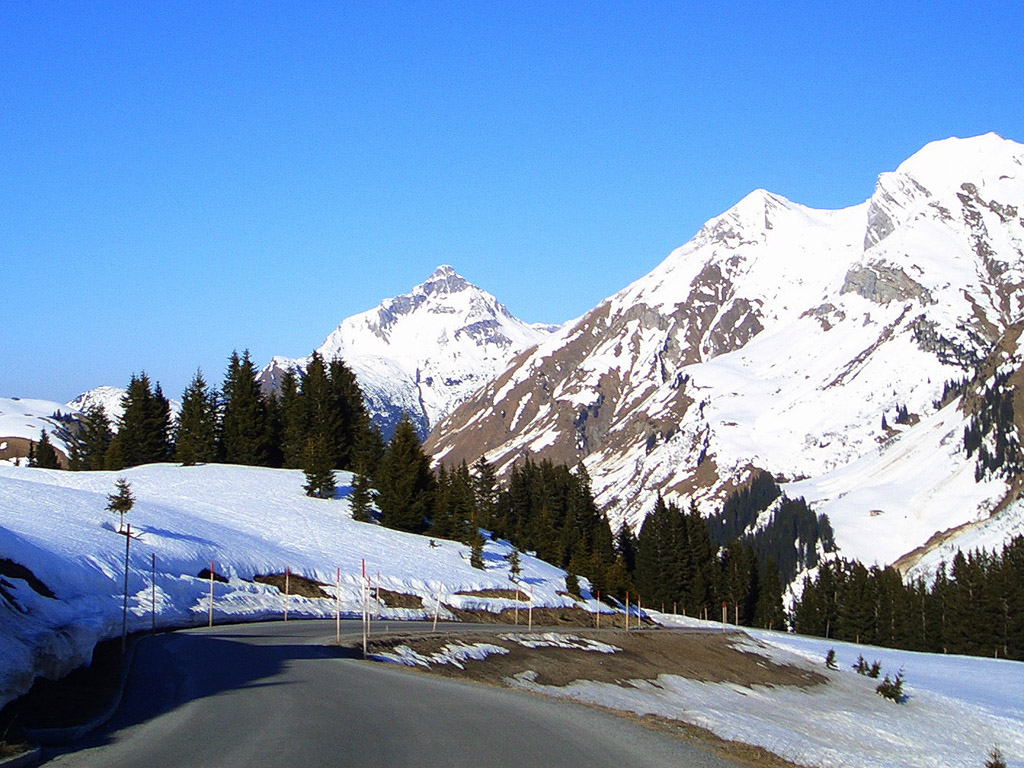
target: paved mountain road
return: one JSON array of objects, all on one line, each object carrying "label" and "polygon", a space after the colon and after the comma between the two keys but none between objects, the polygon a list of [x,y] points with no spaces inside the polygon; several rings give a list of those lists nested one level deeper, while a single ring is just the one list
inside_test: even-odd
[{"label": "paved mountain road", "polygon": [[[335,638],[333,621],[295,621],[215,627],[160,635],[140,641],[119,713],[107,726],[73,747],[49,755],[46,764],[68,768],[102,766],[165,768],[189,766],[303,768],[355,766],[452,767],[522,766],[532,768],[682,766],[697,768],[728,768],[732,763],[622,718],[569,702],[426,675],[412,674],[388,665],[342,657],[329,643]],[[346,632],[359,632],[359,623],[346,621]]]}]

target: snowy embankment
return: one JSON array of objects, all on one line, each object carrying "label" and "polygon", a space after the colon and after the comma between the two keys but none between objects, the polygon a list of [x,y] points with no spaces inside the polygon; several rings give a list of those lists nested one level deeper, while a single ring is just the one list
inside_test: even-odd
[{"label": "snowy embankment", "polygon": [[[149,629],[154,616],[158,628],[204,624],[208,618],[210,582],[198,575],[213,562],[215,573],[228,581],[213,583],[213,613],[215,622],[268,619],[282,616],[286,598],[277,588],[253,582],[254,576],[290,572],[322,583],[327,599],[309,599],[292,595],[288,600],[289,616],[333,618],[339,605],[343,617],[362,613],[363,567],[371,587],[419,596],[422,608],[390,608],[373,604],[372,611],[389,620],[433,617],[440,591],[440,617],[451,617],[445,607],[497,611],[517,605],[514,600],[456,594],[509,588],[508,544],[488,541],[484,547],[485,571],[470,567],[468,547],[353,521],[346,499],[320,500],[304,496],[300,471],[217,465],[190,467],[151,465],[117,473],[41,470],[0,463],[0,558],[26,568],[56,596],[47,597],[6,566],[0,579],[0,705],[26,691],[36,675],[59,676],[89,660],[95,642],[121,634],[124,591],[125,537],[117,532],[118,518],[105,508],[118,476],[127,478],[137,501],[125,520],[132,532],[128,586],[128,630]],[[519,582],[532,593],[534,607],[568,607],[576,603],[564,595],[565,572],[524,554]],[[347,494],[351,476],[339,471],[339,497]]]},{"label": "snowy embankment", "polygon": [[[762,656],[775,663],[809,667],[828,678],[827,684],[805,688],[762,686],[747,687],[724,683],[709,683],[661,674],[655,683],[638,681],[630,686],[580,681],[564,688],[535,686],[537,690],[622,710],[686,721],[707,729],[721,737],[763,747],[794,762],[818,768],[935,768],[981,768],[994,746],[1000,749],[1009,767],[1024,765],[1024,663],[1001,660],[916,653],[765,631],[746,630],[755,642],[740,640],[737,649]],[[878,681],[858,674],[851,668],[861,654],[868,662],[881,661],[883,674],[904,671],[906,700],[899,705],[876,694]],[[721,625],[657,613],[651,615],[666,626],[717,628]],[[838,668],[827,670],[824,661],[828,649],[834,649]]]}]

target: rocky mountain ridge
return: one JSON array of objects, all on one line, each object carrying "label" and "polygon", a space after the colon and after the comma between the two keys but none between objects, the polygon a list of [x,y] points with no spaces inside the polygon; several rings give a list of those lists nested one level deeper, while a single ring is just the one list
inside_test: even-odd
[{"label": "rocky mountain ridge", "polygon": [[[973,478],[973,463],[960,444],[966,417],[956,403],[938,409],[947,381],[970,379],[1022,314],[1024,250],[1024,146],[990,135],[931,143],[892,172],[881,174],[869,201],[837,211],[812,210],[760,189],[714,220],[655,269],[539,345],[466,402],[435,429],[426,447],[445,463],[487,455],[502,471],[525,455],[587,465],[599,501],[615,521],[638,526],[659,492],[687,503],[692,497],[709,512],[756,467],[764,468],[831,515],[842,554],[891,562],[940,530],[984,518],[1007,496],[1006,478]],[[910,456],[931,462],[934,473],[879,484],[878,477],[912,472]],[[874,475],[866,477],[850,469],[874,460]]]}]

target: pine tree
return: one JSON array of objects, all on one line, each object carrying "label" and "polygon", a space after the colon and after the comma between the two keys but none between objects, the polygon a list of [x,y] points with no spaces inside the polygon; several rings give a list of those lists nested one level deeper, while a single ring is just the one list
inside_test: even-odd
[{"label": "pine tree", "polygon": [[222,389],[223,408],[220,452],[225,462],[246,465],[266,465],[268,456],[266,406],[258,384],[256,370],[246,349],[240,359],[236,351],[232,353]]},{"label": "pine tree", "polygon": [[303,469],[307,482],[303,487],[307,495],[315,498],[328,499],[333,497],[336,489],[335,478],[330,454],[325,441],[319,437],[309,437],[302,456]]},{"label": "pine tree", "polygon": [[425,530],[427,520],[432,516],[435,487],[435,480],[430,468],[430,460],[422,450],[415,429],[407,416],[402,417],[380,463],[376,477],[378,500],[382,523],[389,527],[412,532],[421,532]]},{"label": "pine tree", "polygon": [[352,491],[349,496],[350,506],[353,520],[361,522],[369,522],[373,519],[371,515],[372,493],[367,474],[356,472],[353,477]]},{"label": "pine tree", "polygon": [[87,470],[102,470],[105,465],[105,456],[113,436],[110,422],[102,405],[97,404],[90,407],[86,410],[81,421],[82,427],[77,443],[77,464],[76,469]]},{"label": "pine tree", "polygon": [[113,494],[107,494],[108,503],[106,508],[110,511],[119,514],[119,532],[123,532],[124,528],[123,520],[125,514],[131,511],[134,505],[135,499],[132,493],[130,485],[126,478],[117,478],[115,485],[117,491]]},{"label": "pine tree", "polygon": [[471,546],[470,563],[472,567],[483,570],[485,569],[484,550],[485,541],[483,536],[478,530],[476,534],[472,539]]},{"label": "pine tree", "polygon": [[481,456],[472,466],[472,485],[478,525],[491,531],[493,516],[497,507],[498,495],[498,486],[496,474],[493,467],[487,460],[485,456]]},{"label": "pine tree", "polygon": [[200,370],[198,370],[183,394],[181,407],[175,431],[175,459],[185,466],[215,461],[217,451],[216,394],[208,388]]},{"label": "pine tree", "polygon": [[169,459],[169,403],[163,396],[158,383],[154,393],[147,375],[143,372],[140,376],[132,376],[122,401],[123,413],[119,421],[119,428],[108,449],[105,461],[105,468],[115,470],[150,463],[162,462]]},{"label": "pine tree", "polygon": [[514,582],[517,581],[521,573],[521,559],[518,551],[514,546],[505,558],[508,564],[510,580]]},{"label": "pine tree", "polygon": [[31,454],[30,466],[47,469],[60,469],[60,463],[57,453],[49,439],[47,432],[44,428],[41,432],[39,442],[35,445],[34,450]]},{"label": "pine tree", "polygon": [[298,468],[301,464],[301,458],[306,439],[305,412],[304,401],[299,390],[299,384],[294,372],[288,369],[282,379],[278,401],[281,425],[281,443],[282,465],[289,468]]}]

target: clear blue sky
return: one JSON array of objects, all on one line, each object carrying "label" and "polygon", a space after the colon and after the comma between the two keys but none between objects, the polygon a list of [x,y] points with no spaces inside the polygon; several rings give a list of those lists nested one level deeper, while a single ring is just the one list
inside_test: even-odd
[{"label": "clear blue sky", "polygon": [[841,207],[867,200],[879,172],[890,170],[930,140],[993,131],[1024,142],[1024,16],[1019,3],[527,2],[228,2],[36,3],[0,0],[0,395],[65,400],[99,384],[126,385],[130,373],[145,370],[177,398],[198,365],[218,385],[231,349],[249,348],[259,365],[274,355],[308,355],[342,319],[420,283],[438,264],[449,263],[528,321],[560,322],[580,314],[648,271],[713,217],[759,186],[814,207]]}]

